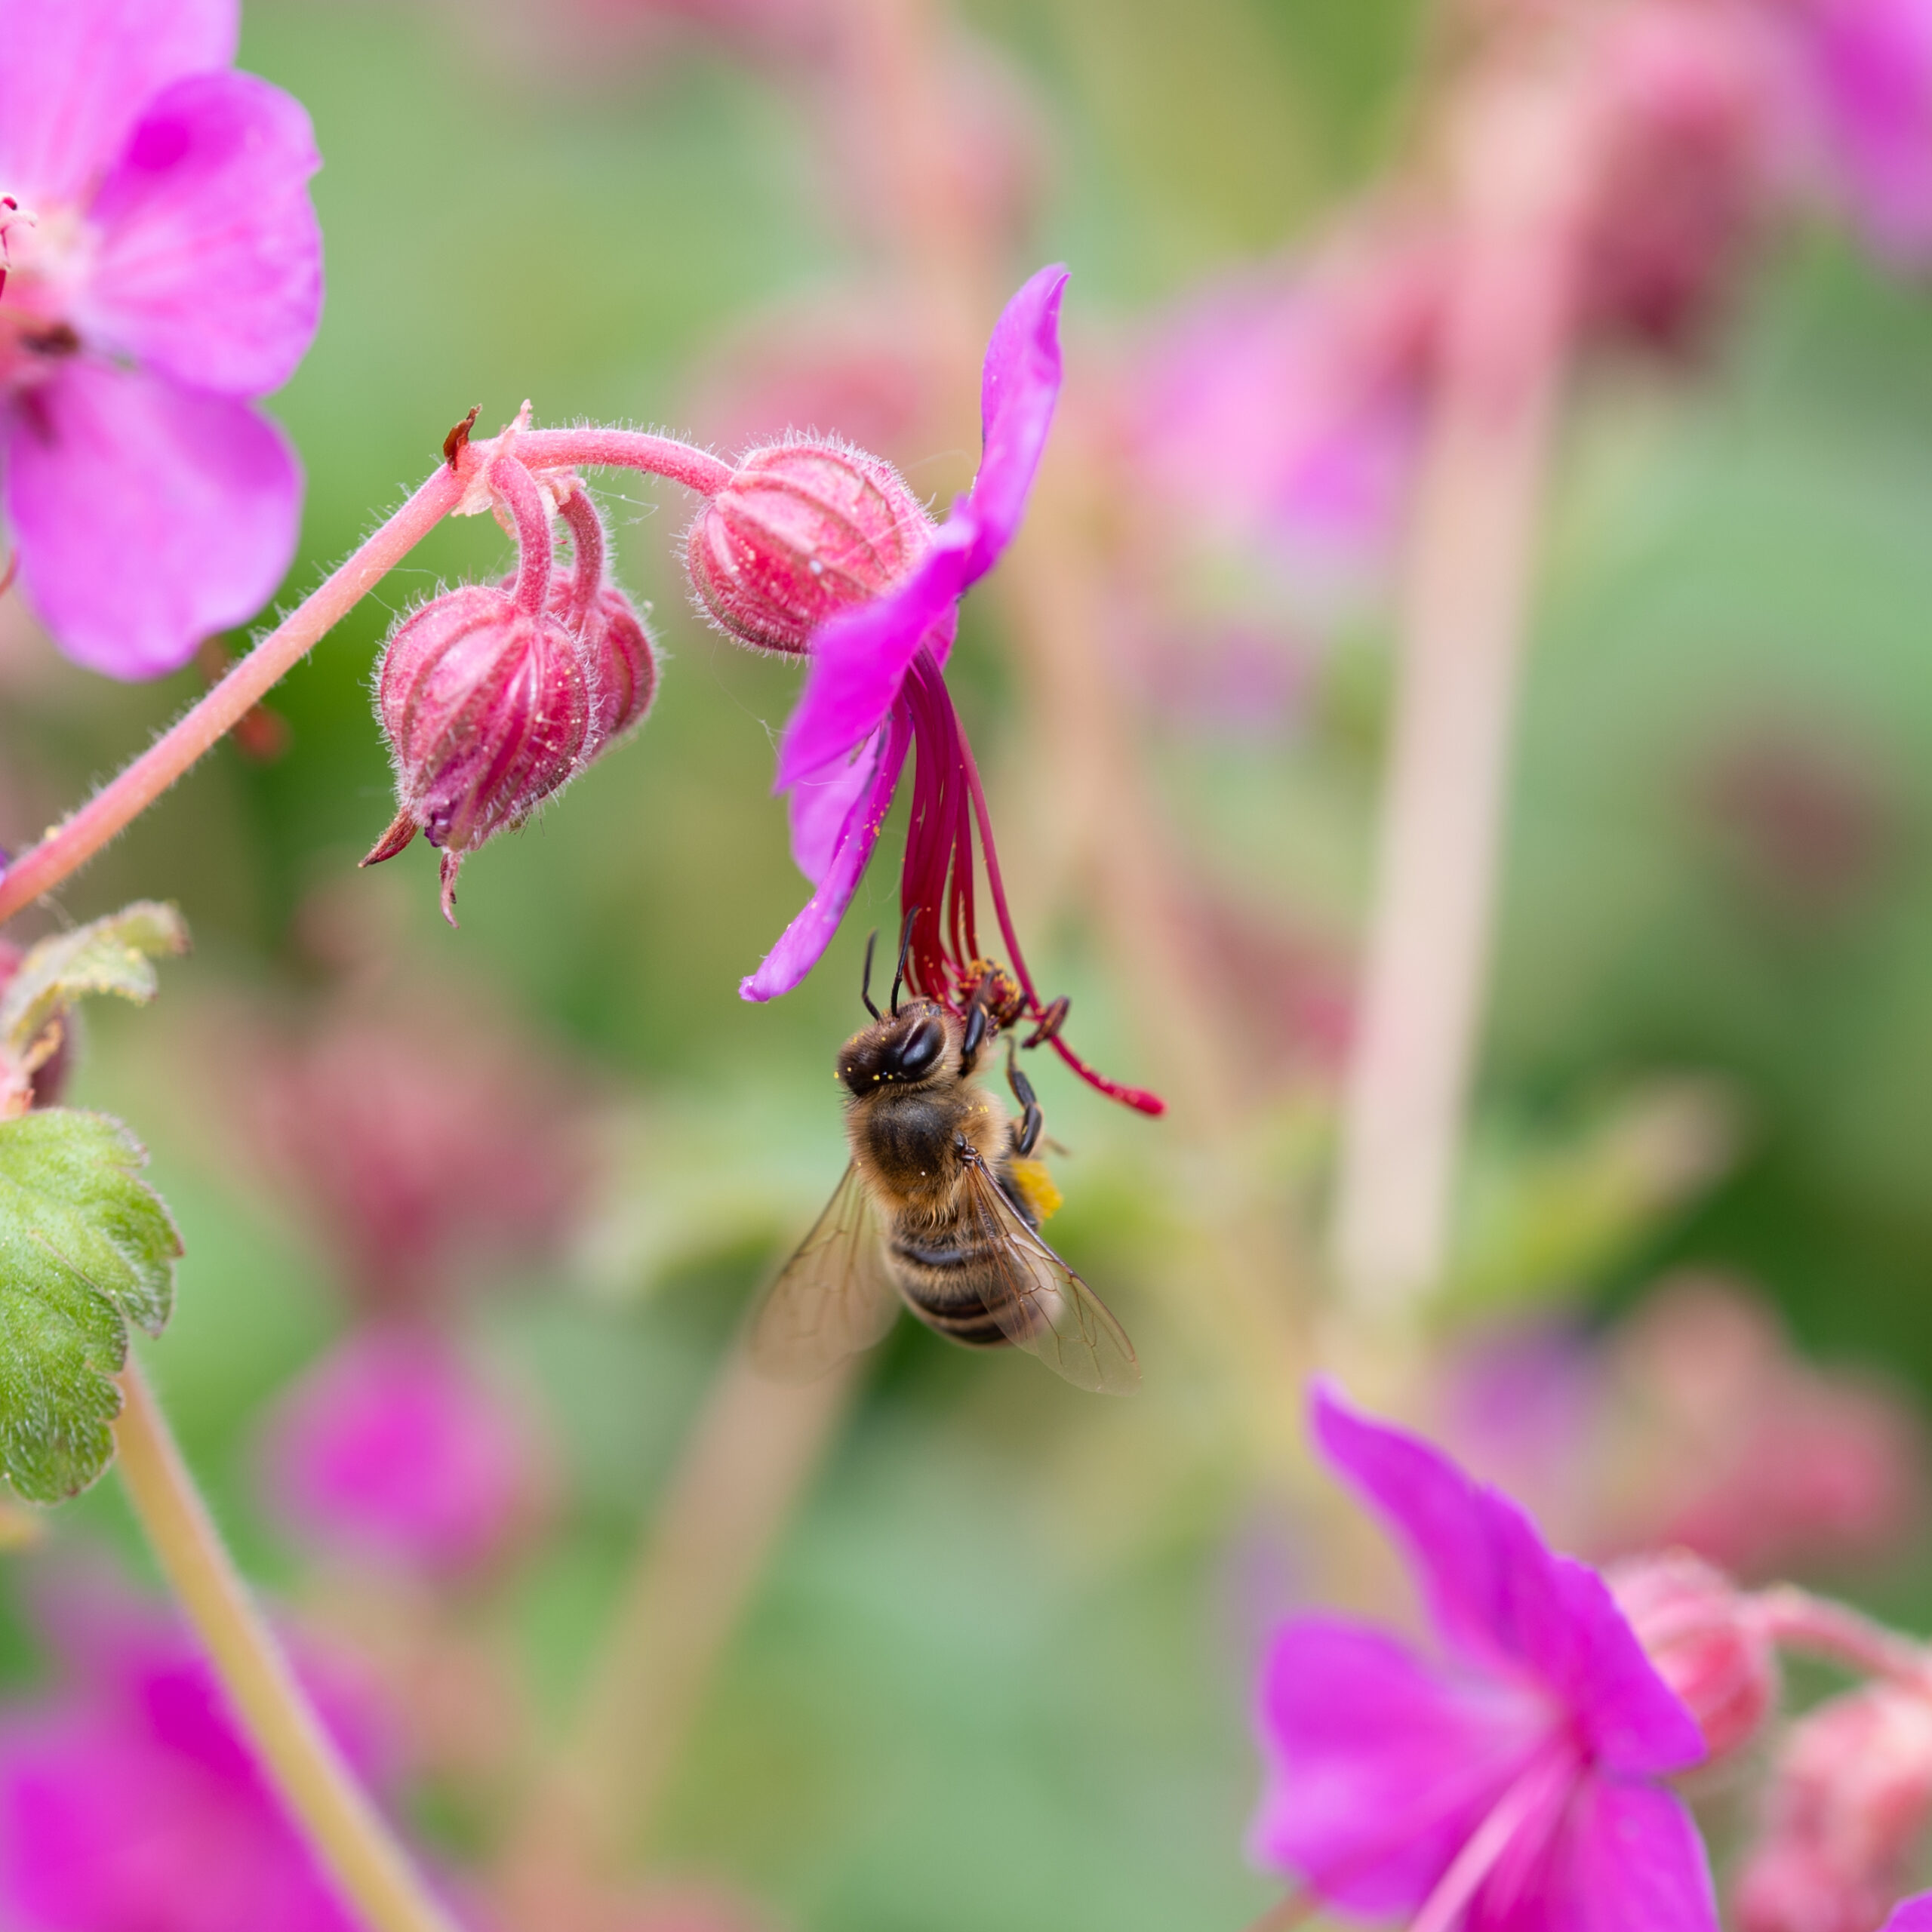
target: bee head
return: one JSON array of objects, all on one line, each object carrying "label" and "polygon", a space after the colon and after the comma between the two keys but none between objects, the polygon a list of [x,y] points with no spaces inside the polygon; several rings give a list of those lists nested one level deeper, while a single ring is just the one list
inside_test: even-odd
[{"label": "bee head", "polygon": [[947,1014],[937,1002],[923,999],[907,1002],[897,1012],[854,1035],[841,1051],[837,1066],[838,1076],[856,1097],[866,1094],[888,1083],[912,1084],[931,1078],[945,1066],[949,1035]]}]

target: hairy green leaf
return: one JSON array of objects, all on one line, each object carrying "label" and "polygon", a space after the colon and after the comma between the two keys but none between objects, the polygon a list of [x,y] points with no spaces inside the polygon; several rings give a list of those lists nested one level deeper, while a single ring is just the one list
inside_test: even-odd
[{"label": "hairy green leaf", "polygon": [[58,1047],[66,1010],[84,996],[106,993],[145,1004],[158,989],[153,958],[187,950],[187,931],[177,910],[170,905],[142,900],[78,929],[42,940],[30,949],[0,992],[0,1059],[6,1075],[0,1094],[0,1111],[17,1111],[34,1072]]},{"label": "hairy green leaf", "polygon": [[122,1406],[114,1377],[126,1361],[130,1324],[158,1335],[171,1311],[174,1265],[183,1249],[165,1204],[139,1176],[146,1152],[121,1124],[103,1115],[54,1108],[0,1122],[0,1470],[20,1494],[35,1502],[54,1503],[86,1488],[105,1469],[113,1452],[110,1425]]}]

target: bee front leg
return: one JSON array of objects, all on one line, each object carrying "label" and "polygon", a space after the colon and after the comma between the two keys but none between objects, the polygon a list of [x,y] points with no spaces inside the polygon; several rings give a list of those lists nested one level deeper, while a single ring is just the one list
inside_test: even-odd
[{"label": "bee front leg", "polygon": [[1031,1156],[1043,1131],[1043,1115],[1029,1079],[1018,1068],[1016,1056],[1010,1051],[1008,1075],[1011,1086],[1023,1109],[1020,1119],[1010,1125],[1009,1132],[1013,1152],[1023,1159]]}]

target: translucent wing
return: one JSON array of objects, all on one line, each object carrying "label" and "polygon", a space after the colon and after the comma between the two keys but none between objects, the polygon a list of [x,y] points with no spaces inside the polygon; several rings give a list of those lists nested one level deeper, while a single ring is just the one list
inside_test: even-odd
[{"label": "translucent wing", "polygon": [[1141,1379],[1134,1349],[1116,1319],[1082,1281],[1045,1244],[1013,1206],[991,1170],[975,1155],[968,1158],[964,1180],[964,1208],[975,1225],[1006,1292],[990,1300],[990,1312],[1010,1343],[1034,1355],[1074,1385],[1095,1392],[1124,1395],[1137,1392]]},{"label": "translucent wing", "polygon": [[753,1318],[749,1340],[753,1364],[764,1374],[786,1381],[808,1380],[877,1343],[890,1327],[898,1306],[898,1295],[885,1267],[882,1244],[870,1198],[854,1165],[849,1164],[824,1211],[777,1278]]}]

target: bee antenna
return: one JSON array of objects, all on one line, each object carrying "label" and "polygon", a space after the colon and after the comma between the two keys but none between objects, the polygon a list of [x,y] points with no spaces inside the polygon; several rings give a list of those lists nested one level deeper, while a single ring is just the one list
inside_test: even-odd
[{"label": "bee antenna", "polygon": [[892,1016],[896,1018],[899,1011],[899,1000],[910,949],[914,922],[921,909],[916,905],[906,912],[897,967],[892,985],[890,1007]]},{"label": "bee antenna", "polygon": [[868,936],[865,949],[862,978],[861,996],[863,1002],[875,1021],[881,1017],[870,995],[869,986],[877,933],[875,928]]}]

